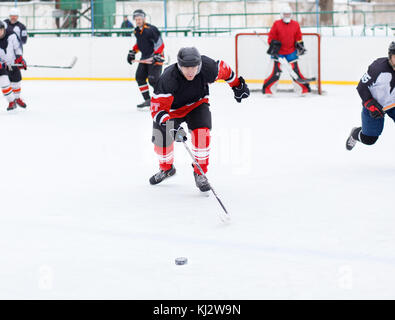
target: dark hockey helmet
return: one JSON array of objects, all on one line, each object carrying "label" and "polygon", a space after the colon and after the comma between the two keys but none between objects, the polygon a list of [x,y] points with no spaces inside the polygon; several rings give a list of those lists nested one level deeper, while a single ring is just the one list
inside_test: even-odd
[{"label": "dark hockey helmet", "polygon": [[145,12],[143,10],[139,9],[138,9],[134,11],[133,14],[133,19],[135,19],[137,17],[141,17],[145,18],[146,16]]},{"label": "dark hockey helmet", "polygon": [[395,55],[395,41],[392,41],[389,47],[388,52],[389,57],[390,59],[392,55]]},{"label": "dark hockey helmet", "polygon": [[179,68],[184,67],[190,67],[199,66],[199,68],[198,72],[200,72],[201,65],[202,61],[201,56],[198,50],[194,47],[186,47],[180,49],[177,56],[177,64]]}]

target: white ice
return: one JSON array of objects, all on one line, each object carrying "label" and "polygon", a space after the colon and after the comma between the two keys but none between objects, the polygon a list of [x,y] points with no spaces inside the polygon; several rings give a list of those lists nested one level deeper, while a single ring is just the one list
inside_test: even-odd
[{"label": "white ice", "polygon": [[[325,86],[326,95],[305,97],[284,94],[270,99],[258,93],[238,105],[226,83],[211,85],[211,108],[213,119],[211,162],[208,177],[231,214],[232,222],[225,226],[217,216],[221,208],[214,197],[201,195],[194,184],[189,156],[181,145],[175,145],[177,175],[157,186],[150,186],[147,179],[159,169],[151,141],[151,118],[149,112],[137,111],[135,105],[142,100],[135,82],[64,82],[24,81],[22,91],[29,108],[12,113],[5,111],[7,103],[2,99],[0,114],[0,299],[330,299],[395,299],[395,234],[394,185],[395,173],[394,122],[387,118],[383,135],[374,146],[357,145],[351,152],[345,150],[345,141],[352,127],[360,124],[360,101],[354,86]],[[180,256],[188,257],[188,265],[178,266],[173,261]]]}]

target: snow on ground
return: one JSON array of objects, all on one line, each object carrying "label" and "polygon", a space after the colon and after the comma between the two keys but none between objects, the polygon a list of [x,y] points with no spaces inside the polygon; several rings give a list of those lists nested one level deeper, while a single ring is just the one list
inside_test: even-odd
[{"label": "snow on ground", "polygon": [[[177,175],[157,186],[150,186],[147,179],[158,169],[151,141],[151,121],[149,113],[136,110],[135,104],[141,101],[135,82],[52,82],[24,81],[22,91],[29,108],[12,113],[5,111],[6,103],[3,98],[0,114],[0,298],[37,299],[360,299],[375,298],[393,299],[395,295],[395,276],[393,182],[395,177],[394,146],[395,125],[387,118],[384,133],[375,146],[368,147],[358,144],[352,152],[345,151],[345,141],[352,127],[360,124],[360,102],[354,86],[325,86],[326,96],[299,97],[285,94],[270,99],[256,92],[241,104],[236,103],[226,83],[211,86],[211,100],[213,120],[211,163],[208,176],[232,216],[231,225],[223,225],[217,216],[221,208],[213,197],[200,194],[194,184],[189,156],[181,145],[175,145]],[[175,266],[174,258],[184,256],[190,260],[186,266]]]}]

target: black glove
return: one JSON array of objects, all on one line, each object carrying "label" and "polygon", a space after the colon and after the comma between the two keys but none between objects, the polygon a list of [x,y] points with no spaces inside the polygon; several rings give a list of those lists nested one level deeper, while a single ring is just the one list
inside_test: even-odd
[{"label": "black glove", "polygon": [[269,47],[267,51],[267,54],[271,55],[275,57],[278,57],[278,54],[281,47],[281,42],[277,40],[272,40],[270,43]]},{"label": "black glove", "polygon": [[130,50],[128,53],[127,57],[127,61],[129,64],[133,64],[131,63],[135,60],[136,52],[134,50]]},{"label": "black glove", "polygon": [[239,77],[240,84],[239,85],[239,86],[232,87],[232,89],[234,92],[234,97],[236,100],[236,101],[240,103],[242,99],[249,97],[250,93],[249,89],[245,81],[242,77]]},{"label": "black glove", "polygon": [[154,54],[153,59],[153,63],[163,63],[164,61],[164,57],[160,54]]},{"label": "black glove", "polygon": [[296,42],[295,47],[296,47],[298,56],[301,56],[302,55],[307,51],[304,46],[304,42],[302,41],[298,42]]},{"label": "black glove", "polygon": [[179,129],[172,129],[171,132],[173,135],[175,141],[178,142],[183,142],[187,141],[187,138],[185,130],[181,126],[177,128]]},{"label": "black glove", "polygon": [[369,112],[371,117],[375,119],[379,119],[384,117],[385,112],[383,111],[383,107],[374,99],[373,98],[363,103],[363,105]]},{"label": "black glove", "polygon": [[179,125],[176,129],[175,127],[175,123],[173,119],[170,119],[160,124],[161,126],[167,133],[174,141],[178,142],[182,142],[187,140],[187,138],[185,130],[180,126]]}]

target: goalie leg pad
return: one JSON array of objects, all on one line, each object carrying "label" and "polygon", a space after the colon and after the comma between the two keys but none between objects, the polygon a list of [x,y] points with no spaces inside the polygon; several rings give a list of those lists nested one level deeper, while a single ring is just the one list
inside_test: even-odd
[{"label": "goalie leg pad", "polygon": [[271,73],[268,78],[267,77],[264,81],[264,84],[262,89],[262,93],[265,94],[272,94],[271,87],[279,80],[282,71],[280,66],[280,62],[276,60],[274,60],[273,63],[273,68]]}]

